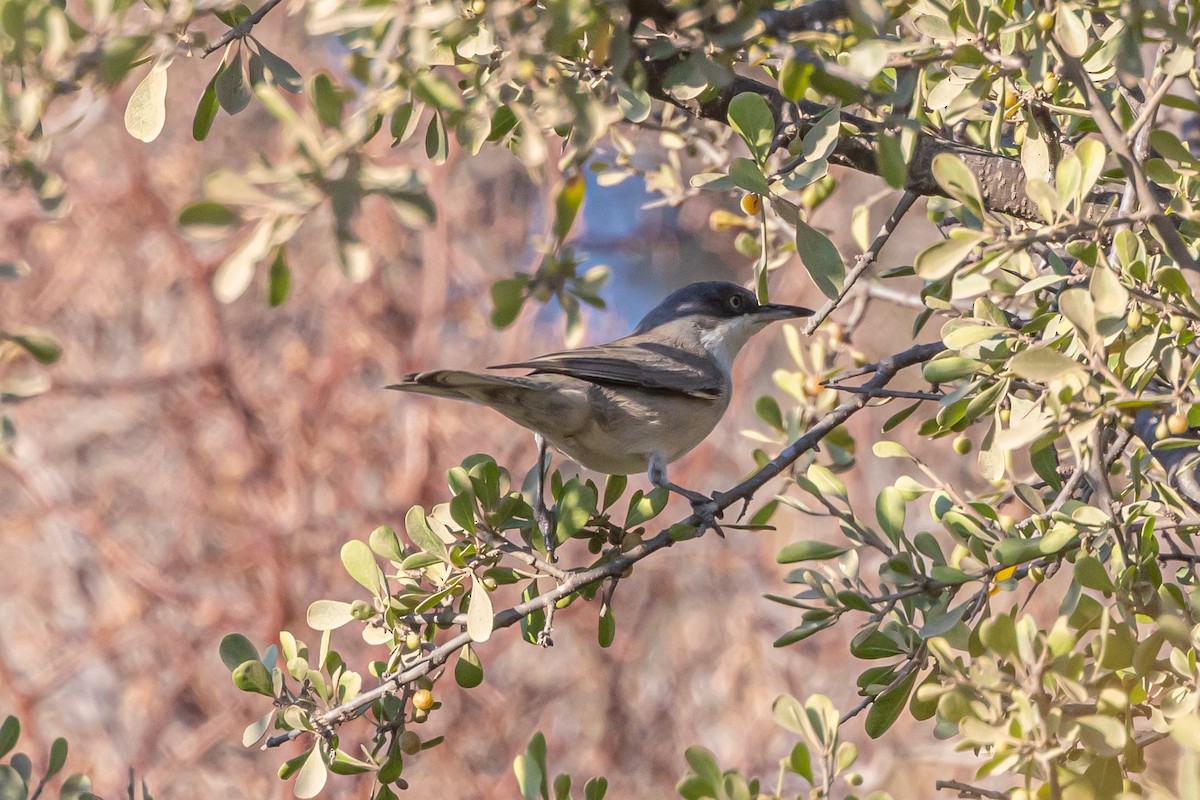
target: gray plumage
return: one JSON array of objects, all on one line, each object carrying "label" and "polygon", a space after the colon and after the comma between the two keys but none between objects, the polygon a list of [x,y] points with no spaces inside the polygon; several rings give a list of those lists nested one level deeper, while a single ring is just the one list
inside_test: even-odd
[{"label": "gray plumage", "polygon": [[682,491],[666,482],[665,466],[697,446],[719,422],[730,400],[732,362],[748,338],[771,321],[811,315],[813,311],[800,307],[758,303],[753,293],[730,282],[701,282],[676,290],[645,316],[631,335],[610,343],[561,352],[497,366],[491,369],[529,369],[525,376],[505,376],[454,370],[439,370],[410,374],[389,389],[468,401],[491,407],[516,423],[544,436],[548,443],[586,468],[609,474],[627,474],[649,470],[654,483]]}]

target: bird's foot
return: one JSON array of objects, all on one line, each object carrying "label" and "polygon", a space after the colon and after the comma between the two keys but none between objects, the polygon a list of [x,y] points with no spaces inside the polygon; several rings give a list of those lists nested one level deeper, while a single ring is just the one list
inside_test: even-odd
[{"label": "bird's foot", "polygon": [[715,531],[719,537],[726,538],[723,530],[716,520],[723,516],[723,511],[712,498],[701,495],[688,498],[691,503],[693,513],[700,523],[697,529],[697,536],[702,536],[707,530],[711,529]]}]

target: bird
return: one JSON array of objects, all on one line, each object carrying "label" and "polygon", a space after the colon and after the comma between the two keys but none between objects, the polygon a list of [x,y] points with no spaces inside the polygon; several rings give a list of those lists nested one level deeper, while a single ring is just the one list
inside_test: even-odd
[{"label": "bird", "polygon": [[487,369],[525,369],[527,374],[514,376],[445,369],[411,373],[387,389],[466,401],[489,407],[534,433],[539,451],[536,517],[552,557],[550,525],[543,498],[546,443],[586,468],[613,476],[645,472],[652,484],[687,498],[701,523],[701,532],[710,527],[723,535],[715,520],[716,506],[711,497],[670,482],[666,467],[701,443],[717,425],[731,401],[733,360],[749,339],[771,322],[811,316],[816,312],[801,306],[759,302],[755,293],[736,283],[704,280],[674,290],[641,320],[630,335],[611,342],[547,354],[526,360],[492,366]]}]

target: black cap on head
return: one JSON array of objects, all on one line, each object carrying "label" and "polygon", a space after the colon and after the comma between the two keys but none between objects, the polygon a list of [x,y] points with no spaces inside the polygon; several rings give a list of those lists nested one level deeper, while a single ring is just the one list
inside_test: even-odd
[{"label": "black cap on head", "polygon": [[674,291],[644,317],[635,329],[634,334],[644,333],[665,323],[687,316],[701,316],[719,320],[761,313],[765,316],[770,312],[771,320],[812,315],[813,311],[801,307],[759,303],[754,292],[740,285],[724,281],[705,281],[690,284]]}]

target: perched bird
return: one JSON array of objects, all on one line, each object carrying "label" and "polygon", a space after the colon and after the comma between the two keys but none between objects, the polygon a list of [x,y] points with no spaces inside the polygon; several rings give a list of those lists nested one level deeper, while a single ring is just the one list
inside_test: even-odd
[{"label": "perched bird", "polygon": [[[694,448],[714,429],[729,404],[732,386],[731,369],[735,357],[751,336],[773,321],[810,316],[815,312],[799,306],[759,303],[754,293],[734,283],[710,281],[690,284],[671,293],[642,319],[631,335],[608,343],[555,353],[489,368],[533,370],[520,377],[441,369],[408,375],[388,389],[464,400],[487,406],[535,433],[542,457],[546,442],[588,469],[609,474],[627,474],[646,471],[652,484],[686,496],[705,526],[717,528],[711,498],[669,482],[666,466]],[[536,515],[547,537],[548,521],[541,497],[544,478],[540,458]]]}]

